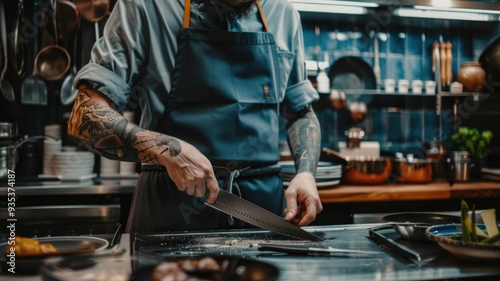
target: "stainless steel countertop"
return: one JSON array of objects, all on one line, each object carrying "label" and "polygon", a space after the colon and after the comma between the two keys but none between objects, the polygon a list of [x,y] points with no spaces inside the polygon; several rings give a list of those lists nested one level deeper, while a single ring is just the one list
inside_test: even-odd
[{"label": "stainless steel countertop", "polygon": [[[82,181],[50,181],[28,182],[17,181],[14,187],[16,196],[61,195],[83,195],[106,194],[132,194],[135,188],[136,183],[136,179],[98,179]],[[5,183],[1,183],[0,188],[0,196],[7,196],[8,188]]]},{"label": "stainless steel countertop", "polygon": [[[378,244],[368,237],[368,228],[381,224],[363,224],[361,225],[341,225],[314,227],[305,227],[308,231],[320,232],[329,238],[331,246],[342,248],[360,249],[379,252],[374,256],[368,257],[327,256],[315,255],[291,255],[266,251],[258,251],[255,247],[251,248],[240,246],[229,251],[234,255],[249,258],[253,258],[273,264],[279,268],[280,272],[279,281],[322,280],[451,280],[462,278],[479,278],[489,276],[500,276],[500,268],[495,264],[473,262],[462,260],[445,253],[432,261],[419,264],[411,263]],[[236,231],[225,231],[221,232],[205,232],[169,234],[160,235],[167,239],[162,241],[182,240],[184,236],[190,239],[194,236],[199,236],[206,240],[209,234],[224,239],[236,235]],[[43,279],[39,276],[17,276],[0,274],[0,280],[33,281],[39,281]],[[109,272],[124,269],[111,262],[97,265],[96,269],[105,269]],[[132,235],[124,234],[121,238],[120,247],[126,247],[128,253],[130,253],[129,243]],[[172,258],[176,251],[167,250],[168,245],[164,245],[165,257]],[[258,237],[266,231],[256,230],[255,233]],[[222,248],[230,246],[224,245],[218,249],[223,252]]]}]

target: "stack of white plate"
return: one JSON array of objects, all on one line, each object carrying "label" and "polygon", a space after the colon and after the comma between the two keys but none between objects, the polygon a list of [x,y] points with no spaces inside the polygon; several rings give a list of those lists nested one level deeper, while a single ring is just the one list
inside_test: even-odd
[{"label": "stack of white plate", "polygon": [[48,175],[54,174],[53,173],[53,155],[57,153],[61,152],[62,146],[62,141],[60,140],[46,139],[44,140],[43,153],[43,174]]},{"label": "stack of white plate", "polygon": [[61,139],[61,126],[58,124],[52,124],[44,127],[44,135],[57,139]]},{"label": "stack of white plate", "polygon": [[[331,162],[319,162],[318,165],[316,175],[316,184],[318,188],[322,188],[329,187],[339,184],[342,176],[342,166],[339,164]],[[291,180],[295,177],[296,173],[295,165],[293,161],[284,161],[280,162],[281,170],[280,175],[283,177],[284,185],[288,186]]]},{"label": "stack of white plate", "polygon": [[63,178],[68,177],[77,177],[90,175],[93,173],[94,165],[94,153],[90,152],[80,151],[61,151],[53,155],[53,174],[62,176]]},{"label": "stack of white plate", "polygon": [[105,157],[101,156],[100,159],[100,176],[114,176],[118,175],[119,171],[119,167],[120,161],[109,159]]},{"label": "stack of white plate", "polygon": [[129,162],[121,161],[119,165],[119,174],[123,176],[132,176],[136,175],[136,163],[134,162]]}]

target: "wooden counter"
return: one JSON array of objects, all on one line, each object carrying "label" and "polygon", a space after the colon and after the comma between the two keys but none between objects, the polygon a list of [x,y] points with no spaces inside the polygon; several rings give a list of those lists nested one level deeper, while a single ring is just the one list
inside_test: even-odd
[{"label": "wooden counter", "polygon": [[401,184],[369,185],[357,185],[343,184],[331,187],[327,187],[319,189],[319,194],[322,202],[327,203],[350,202],[369,202],[392,201],[419,200],[437,200],[461,198],[483,198],[500,197],[500,182],[486,181],[477,181],[479,182],[456,183],[452,187],[446,182],[435,182],[427,184]]}]

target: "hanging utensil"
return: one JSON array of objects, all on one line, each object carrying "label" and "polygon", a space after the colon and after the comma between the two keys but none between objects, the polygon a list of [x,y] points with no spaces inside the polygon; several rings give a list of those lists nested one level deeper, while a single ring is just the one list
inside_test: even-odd
[{"label": "hanging utensil", "polygon": [[18,5],[18,16],[14,34],[15,42],[15,48],[16,64],[17,76],[23,76],[25,72],[25,42],[21,42],[23,41],[19,30],[22,30],[24,13],[24,0],[19,0]]},{"label": "hanging utensil", "polygon": [[76,63],[77,49],[78,36],[73,37],[73,52],[72,67],[70,72],[66,77],[63,82],[61,87],[60,96],[61,103],[64,105],[68,105],[72,103],[75,99],[77,95],[73,93],[73,81],[78,71]]},{"label": "hanging utensil", "polygon": [[37,74],[43,78],[49,81],[55,81],[60,79],[66,74],[70,67],[71,58],[68,51],[57,43],[59,38],[58,34],[56,17],[57,11],[57,1],[55,0],[53,2],[53,13],[54,35],[54,39],[55,43],[44,48],[40,51],[36,57],[35,62],[35,69]]},{"label": "hanging utensil", "polygon": [[451,42],[447,42],[446,45],[446,55],[447,59],[446,72],[446,85],[449,86],[450,86],[453,79],[452,68],[452,57],[453,59],[452,52],[452,44]]},{"label": "hanging utensil", "polygon": [[57,9],[56,14],[58,39],[64,41],[72,39],[77,33],[80,26],[81,20],[80,15],[77,8],[75,4],[67,0],[57,0]]},{"label": "hanging utensil", "polygon": [[377,35],[377,33],[376,32],[373,36],[374,52],[374,64],[373,71],[376,78],[377,84],[377,90],[381,82],[381,72],[379,54],[379,43]]},{"label": "hanging utensil", "polygon": [[[21,88],[21,100],[22,104],[47,105],[47,87],[44,81],[37,75],[35,66],[33,66],[33,70],[31,75],[26,78],[22,83]],[[39,43],[39,32],[34,37],[34,47],[35,55],[38,51]],[[37,11],[38,7],[38,1],[34,1],[34,10]],[[42,13],[42,16],[45,16],[45,13]]]},{"label": "hanging utensil", "polygon": [[3,68],[0,74],[0,90],[4,98],[8,101],[13,102],[15,99],[15,94],[11,84],[5,79],[5,75],[7,71],[8,66],[7,43],[7,37],[5,15],[4,7],[3,2],[0,1],[0,16],[1,20],[0,25],[0,34],[2,42],[3,58]]},{"label": "hanging utensil", "polygon": [[103,19],[108,13],[110,5],[110,0],[76,0],[75,3],[80,14],[83,18],[90,22],[97,22]]}]

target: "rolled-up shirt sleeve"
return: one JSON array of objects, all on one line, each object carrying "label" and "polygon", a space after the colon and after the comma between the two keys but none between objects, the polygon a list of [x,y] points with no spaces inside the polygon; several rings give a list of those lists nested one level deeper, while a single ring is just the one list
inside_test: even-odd
[{"label": "rolled-up shirt sleeve", "polygon": [[304,109],[314,102],[318,100],[319,96],[316,90],[312,85],[312,84],[307,78],[305,63],[304,42],[303,33],[299,13],[295,10],[292,12],[288,13],[287,17],[291,19],[289,22],[291,22],[290,26],[293,26],[293,31],[289,47],[295,55],[291,70],[289,75],[285,97],[283,101],[283,108],[288,112],[297,112]]},{"label": "rolled-up shirt sleeve", "polygon": [[132,87],[139,78],[145,66],[148,47],[145,44],[150,41],[145,38],[149,34],[147,21],[139,0],[126,0],[117,2],[106,24],[103,35],[93,46],[91,54],[90,62],[83,67],[78,73],[73,83],[75,93],[79,85],[84,81],[88,82],[97,90],[108,97],[111,101],[117,105],[119,111],[123,111],[130,97],[132,91]]}]

